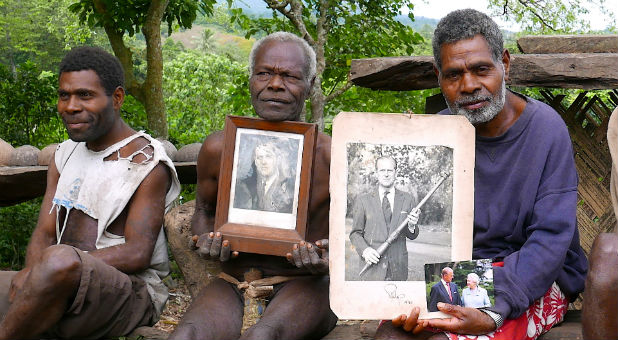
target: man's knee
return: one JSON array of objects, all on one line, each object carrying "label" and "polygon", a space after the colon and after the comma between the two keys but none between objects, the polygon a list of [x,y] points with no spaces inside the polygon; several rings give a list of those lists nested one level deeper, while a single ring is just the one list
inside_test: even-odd
[{"label": "man's knee", "polygon": [[588,277],[587,284],[600,285],[607,285],[615,287],[618,276],[618,272],[608,269],[615,268],[618,263],[618,235],[614,233],[603,233],[598,235],[593,244],[590,255],[590,271]]},{"label": "man's knee", "polygon": [[200,339],[200,338],[207,339],[211,338],[203,335],[203,334],[198,333],[196,328],[194,324],[190,323],[181,323],[167,339],[170,340],[177,340]]},{"label": "man's knee", "polygon": [[600,233],[596,238],[593,244],[591,251],[591,257],[597,257],[603,259],[614,260],[618,252],[618,234],[614,233]]},{"label": "man's knee", "polygon": [[250,339],[254,340],[263,339],[267,340],[268,339],[281,339],[282,332],[279,326],[272,325],[267,322],[258,322],[253,326],[248,329],[241,335],[240,339]]},{"label": "man's knee", "polygon": [[78,285],[81,277],[81,270],[82,266],[81,259],[72,246],[63,245],[55,245],[47,248],[43,251],[40,263],[35,268],[31,274],[33,280],[45,286],[56,286],[60,285],[70,287]]}]

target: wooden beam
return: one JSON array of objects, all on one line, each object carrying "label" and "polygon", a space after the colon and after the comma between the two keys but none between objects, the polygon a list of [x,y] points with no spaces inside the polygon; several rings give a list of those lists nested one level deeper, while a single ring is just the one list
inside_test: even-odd
[{"label": "wooden beam", "polygon": [[534,87],[572,88],[579,89],[611,89],[618,88],[618,53],[572,53],[568,54],[521,54],[512,56],[511,71],[511,85],[517,86]]},{"label": "wooden beam", "polygon": [[[527,87],[571,88],[580,89],[613,89],[618,88],[618,74],[616,70],[618,63],[618,53],[573,53],[571,54],[517,54],[512,56],[509,85]],[[397,57],[356,59],[352,60],[349,76],[351,81],[358,86],[379,90],[388,90],[401,91],[425,89],[438,87],[438,83],[433,71],[433,57],[423,56]]]},{"label": "wooden beam", "polygon": [[517,44],[521,53],[530,54],[544,54],[567,53],[618,53],[618,35],[555,35],[551,36],[525,36],[518,39]]},{"label": "wooden beam", "polygon": [[[43,195],[46,187],[47,166],[30,166],[18,167],[0,166],[0,207],[14,205]],[[174,162],[178,177],[181,184],[195,184],[197,180],[196,161],[189,162]]]},{"label": "wooden beam", "polygon": [[425,89],[438,87],[437,79],[433,71],[433,57],[427,56],[417,56],[413,57],[390,57],[380,58],[352,59],[349,76],[351,81],[357,86],[366,87],[378,90],[388,90],[401,91]]}]

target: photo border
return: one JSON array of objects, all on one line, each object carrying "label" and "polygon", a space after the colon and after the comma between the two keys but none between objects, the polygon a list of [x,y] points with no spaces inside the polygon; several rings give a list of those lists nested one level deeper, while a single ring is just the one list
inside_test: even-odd
[{"label": "photo border", "polygon": [[[215,232],[221,232],[224,238],[230,242],[230,248],[235,251],[271,255],[284,256],[291,250],[293,245],[305,239],[306,235],[306,226],[310,192],[310,184],[317,133],[317,125],[300,122],[273,122],[251,117],[227,116],[225,121],[224,136],[224,145],[219,176],[217,202],[214,228]],[[236,130],[241,128],[299,134],[304,135],[303,142],[302,160],[300,167],[300,179],[296,225],[295,229],[283,229],[266,225],[260,226],[228,222],[233,168],[236,140]]]}]

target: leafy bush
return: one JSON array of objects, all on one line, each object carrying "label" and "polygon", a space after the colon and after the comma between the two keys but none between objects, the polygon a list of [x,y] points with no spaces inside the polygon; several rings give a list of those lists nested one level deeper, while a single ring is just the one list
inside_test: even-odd
[{"label": "leafy bush", "polygon": [[20,270],[25,265],[25,260],[26,248],[37,221],[42,198],[38,198],[13,206],[0,208],[0,269]]},{"label": "leafy bush", "polygon": [[245,115],[252,112],[248,90],[248,75],[246,66],[230,60],[224,56],[208,54],[202,54],[192,51],[179,54],[175,59],[164,64],[164,94],[168,118],[170,141],[178,147],[195,142],[201,142],[207,135],[223,128],[225,116],[230,114],[239,115]]},{"label": "leafy bush", "polygon": [[47,71],[42,72],[33,62],[26,62],[18,66],[14,75],[5,65],[0,64],[0,121],[0,137],[9,143],[15,145],[23,145],[28,144],[41,148],[49,144],[61,142],[66,136],[63,124],[56,113],[57,83],[57,75]]}]

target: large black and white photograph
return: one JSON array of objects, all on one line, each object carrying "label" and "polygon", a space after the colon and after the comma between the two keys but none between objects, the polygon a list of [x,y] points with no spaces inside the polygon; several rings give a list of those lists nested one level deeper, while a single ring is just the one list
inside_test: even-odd
[{"label": "large black and white photograph", "polygon": [[348,170],[347,195],[346,234],[350,236],[346,243],[346,280],[381,281],[416,281],[424,279],[424,263],[449,261],[451,252],[452,185],[453,149],[445,146],[422,146],[362,143],[347,143],[347,166]]},{"label": "large black and white photograph", "polygon": [[299,189],[301,160],[303,148],[303,135],[290,133],[239,128],[237,132],[232,175],[228,221],[234,223],[260,225],[267,225],[274,228],[291,229],[295,228]]},{"label": "large black and white photograph", "polygon": [[329,245],[330,257],[330,307],[340,319],[391,319],[397,315],[410,313],[411,307],[419,306],[422,318],[444,318],[441,312],[429,312],[427,308],[425,274],[425,264],[471,260],[474,204],[474,127],[463,117],[455,116],[346,112],[342,112],[334,119],[331,155],[330,190],[331,196]]}]

